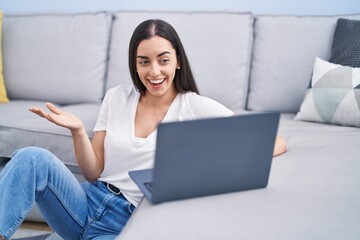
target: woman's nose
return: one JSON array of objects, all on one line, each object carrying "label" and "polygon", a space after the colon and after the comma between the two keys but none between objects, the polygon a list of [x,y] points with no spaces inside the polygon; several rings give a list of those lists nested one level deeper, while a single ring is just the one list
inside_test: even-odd
[{"label": "woman's nose", "polygon": [[151,76],[156,76],[160,75],[160,67],[159,65],[155,63],[156,64],[152,64],[151,66],[150,73]]}]

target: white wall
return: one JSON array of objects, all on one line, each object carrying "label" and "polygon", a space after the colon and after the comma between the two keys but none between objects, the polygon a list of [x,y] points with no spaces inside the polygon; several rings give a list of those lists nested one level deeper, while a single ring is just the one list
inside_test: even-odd
[{"label": "white wall", "polygon": [[284,14],[307,15],[324,15],[343,14],[360,13],[360,0],[0,0],[0,8],[4,13],[19,12],[43,12],[47,11],[58,12],[77,12],[107,10],[132,10],[155,11],[234,11],[236,12],[249,11],[255,14]]}]

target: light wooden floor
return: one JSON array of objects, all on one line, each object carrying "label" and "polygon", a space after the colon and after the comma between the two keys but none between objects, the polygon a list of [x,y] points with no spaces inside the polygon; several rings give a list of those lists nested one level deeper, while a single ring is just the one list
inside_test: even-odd
[{"label": "light wooden floor", "polygon": [[36,222],[25,221],[21,224],[21,228],[23,228],[35,230],[52,231],[52,230],[46,223]]}]

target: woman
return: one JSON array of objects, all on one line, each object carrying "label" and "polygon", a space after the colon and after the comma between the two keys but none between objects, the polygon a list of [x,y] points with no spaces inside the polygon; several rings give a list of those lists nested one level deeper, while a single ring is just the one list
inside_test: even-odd
[{"label": "woman", "polygon": [[[129,65],[134,87],[120,86],[110,89],[105,96],[94,131],[93,139],[91,143],[80,119],[69,113],[60,110],[50,103],[45,104],[50,111],[50,114],[37,107],[30,107],[30,111],[58,125],[70,129],[73,138],[75,154],[80,170],[87,181],[80,185],[71,172],[51,153],[43,149],[32,147],[25,148],[15,152],[11,160],[0,174],[0,195],[2,199],[0,206],[0,239],[9,239],[36,201],[46,221],[63,239],[88,239],[92,238],[113,239],[118,235],[142,198],[142,194],[128,176],[128,171],[138,169],[151,168],[153,164],[157,126],[160,122],[188,120],[192,119],[233,115],[231,111],[222,105],[208,98],[199,95],[184,49],[176,32],[169,24],[161,20],[149,20],[142,23],[136,28],[130,41],[129,54]],[[284,151],[284,141],[280,139],[280,149],[273,154],[278,154]]]}]

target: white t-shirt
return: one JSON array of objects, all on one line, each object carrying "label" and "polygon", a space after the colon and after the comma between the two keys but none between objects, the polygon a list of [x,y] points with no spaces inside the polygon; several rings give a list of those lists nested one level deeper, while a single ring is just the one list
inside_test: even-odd
[{"label": "white t-shirt", "polygon": [[[106,135],[104,145],[104,152],[105,166],[99,180],[110,183],[119,188],[127,199],[136,207],[143,196],[143,195],[136,185],[128,175],[128,171],[144,169],[153,167],[154,161],[156,142],[156,130],[150,134],[147,138],[141,138],[135,137],[134,124],[135,115],[140,94],[134,87],[128,86],[119,86],[111,89],[106,93],[94,131],[106,131]],[[171,104],[165,117],[162,122],[179,121],[213,117],[231,116],[233,112],[214,100],[196,94],[192,92],[186,93],[179,93]]]}]

